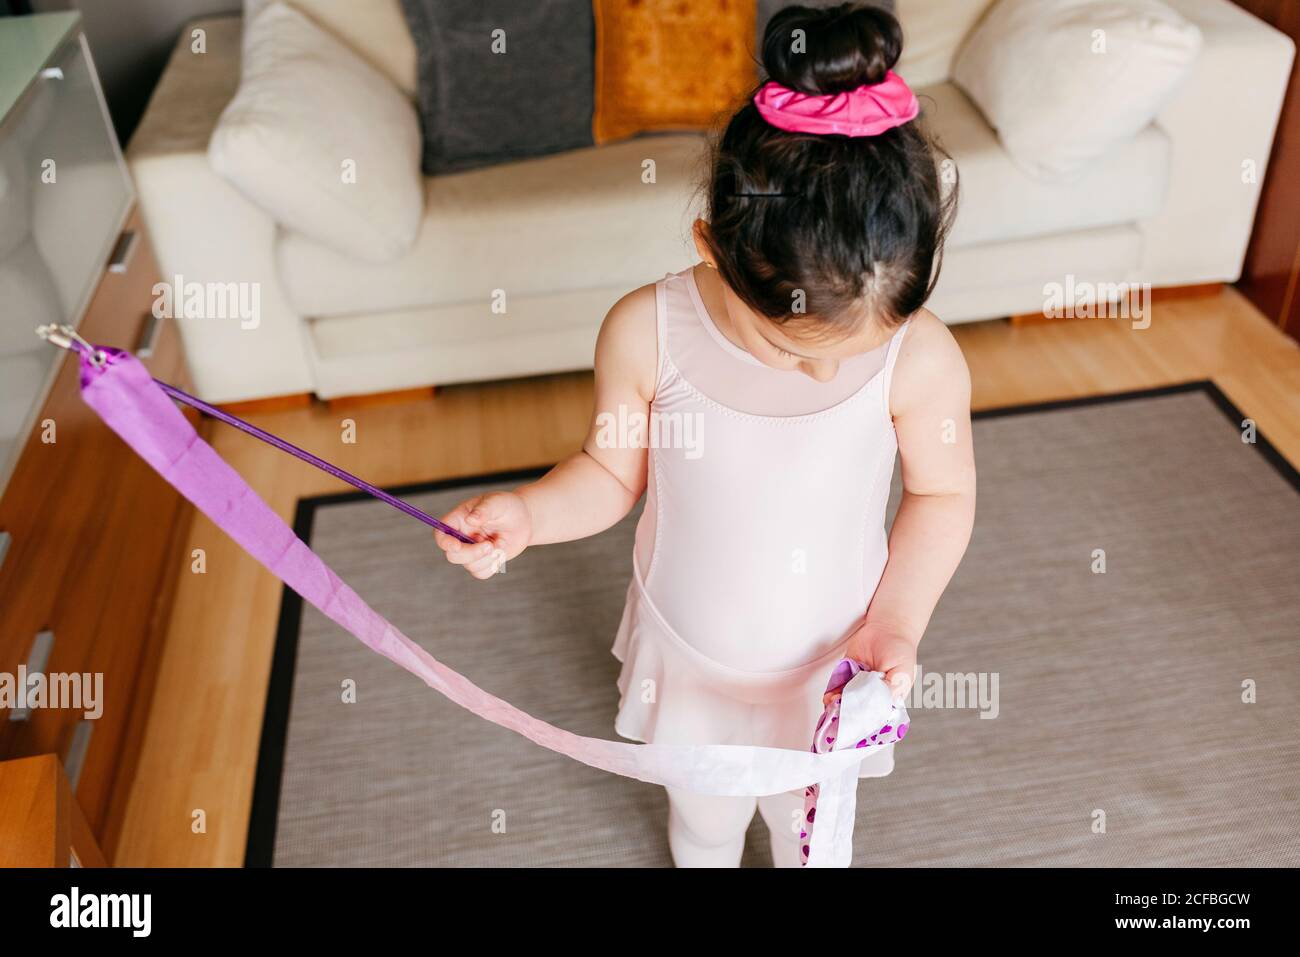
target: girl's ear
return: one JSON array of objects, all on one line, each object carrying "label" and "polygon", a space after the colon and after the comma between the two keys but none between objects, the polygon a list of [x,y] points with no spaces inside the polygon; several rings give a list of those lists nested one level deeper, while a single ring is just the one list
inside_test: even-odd
[{"label": "girl's ear", "polygon": [[698,255],[709,267],[716,268],[716,261],[708,242],[709,226],[703,219],[696,219],[693,225],[692,232],[693,238]]}]

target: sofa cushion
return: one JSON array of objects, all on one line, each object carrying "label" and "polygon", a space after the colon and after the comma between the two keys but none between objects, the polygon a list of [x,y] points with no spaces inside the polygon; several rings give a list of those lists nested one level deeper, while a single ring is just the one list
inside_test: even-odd
[{"label": "sofa cushion", "polygon": [[485,301],[499,288],[509,297],[618,286],[630,289],[692,262],[687,241],[698,179],[703,174],[704,138],[696,133],[656,136],[427,179],[424,216],[414,246],[401,258],[382,264],[365,263],[297,234],[285,233],[277,241],[278,270],[290,301],[301,315],[311,318]]},{"label": "sofa cushion", "polygon": [[[300,10],[346,43],[364,59],[387,77],[410,98],[416,96],[416,49],[398,0],[366,0],[362,3],[352,0],[284,0]],[[245,16],[250,16],[246,6]]]},{"label": "sofa cushion", "polygon": [[376,382],[383,391],[591,369],[598,330],[609,308],[628,291],[627,285],[608,288],[572,291],[547,295],[513,297],[508,315],[493,314],[484,300],[463,304],[316,319],[305,324],[315,372],[314,392],[325,399],[376,391]]},{"label": "sofa cushion", "polygon": [[596,98],[592,124],[596,143],[606,143],[647,131],[707,129],[731,114],[755,88],[757,77],[755,55],[751,45],[756,19],[755,0],[716,0],[711,4],[680,3],[675,0],[651,0],[633,5],[620,0],[593,0],[596,13]]},{"label": "sofa cushion", "polygon": [[1137,224],[1124,224],[1049,236],[953,248],[945,257],[942,274],[926,307],[946,323],[965,322],[1041,312],[1048,305],[1050,286],[1130,282],[1139,281],[1135,272],[1145,240]]},{"label": "sofa cushion", "polygon": [[1147,126],[1188,73],[1201,48],[1201,34],[1198,27],[1158,0],[999,0],[969,37],[954,64],[952,77],[979,107],[1016,163],[1042,179],[1084,175],[1093,162]]},{"label": "sofa cushion", "polygon": [[917,91],[928,123],[954,160],[960,179],[960,204],[948,245],[953,247],[1026,238],[1143,220],[1159,211],[1163,205],[1170,169],[1170,142],[1164,131],[1151,124],[1132,138],[1115,145],[1092,162],[1081,176],[1070,182],[1045,182],[1031,175],[1013,161],[978,110],[954,83],[944,83]]},{"label": "sofa cushion", "polygon": [[971,30],[995,0],[898,0],[895,14],[903,28],[904,45],[896,70],[914,89],[950,80],[953,60]]},{"label": "sofa cushion", "polygon": [[423,185],[419,170],[420,134],[413,105],[393,84],[340,41],[292,7],[279,3],[267,7],[246,27],[241,81],[238,92],[222,114],[207,149],[213,168],[282,225],[362,260],[381,261],[394,258],[411,245],[420,221]]},{"label": "sofa cushion", "polygon": [[427,174],[450,172],[592,145],[594,17],[590,0],[533,0],[525,5],[513,0],[401,0],[417,51],[419,99],[424,142],[422,169]]}]

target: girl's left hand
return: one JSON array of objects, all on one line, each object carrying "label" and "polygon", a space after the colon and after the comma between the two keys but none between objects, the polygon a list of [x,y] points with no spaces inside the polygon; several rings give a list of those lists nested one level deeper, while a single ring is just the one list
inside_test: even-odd
[{"label": "girl's left hand", "polygon": [[[915,675],[917,656],[916,641],[885,625],[864,621],[850,637],[844,655],[863,664],[870,670],[883,673],[893,693],[893,698],[896,702],[904,698],[910,689]],[[824,701],[828,704],[835,694],[826,694]]]}]

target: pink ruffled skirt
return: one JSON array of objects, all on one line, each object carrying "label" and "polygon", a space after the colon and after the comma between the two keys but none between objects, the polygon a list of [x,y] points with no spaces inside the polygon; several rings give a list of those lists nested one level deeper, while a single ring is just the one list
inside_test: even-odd
[{"label": "pink ruffled skirt", "polygon": [[[807,750],[823,708],[822,697],[832,670],[843,654],[843,644],[796,669],[774,673],[741,671],[707,658],[685,641],[665,621],[634,572],[612,652],[622,665],[618,683],[621,698],[614,729],[621,736],[638,742],[666,744],[731,744]],[[863,759],[858,777],[883,777],[893,770],[893,747],[888,747]]]}]

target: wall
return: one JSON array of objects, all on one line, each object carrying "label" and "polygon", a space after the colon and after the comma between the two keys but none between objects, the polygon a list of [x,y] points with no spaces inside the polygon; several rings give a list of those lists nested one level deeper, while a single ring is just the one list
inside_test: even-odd
[{"label": "wall", "polygon": [[82,13],[84,28],[120,141],[125,144],[136,127],[182,27],[190,21],[204,16],[241,12],[242,0],[30,0],[34,12],[77,9]]}]

